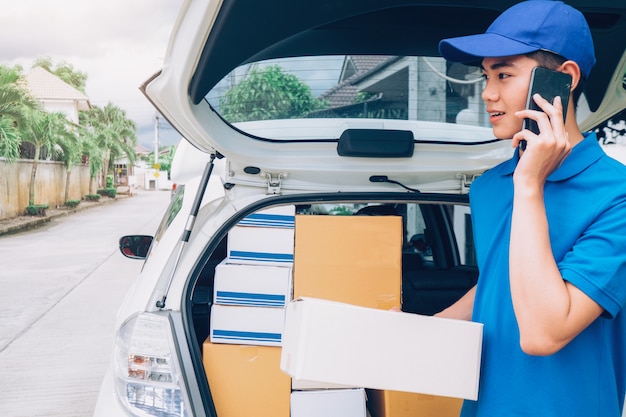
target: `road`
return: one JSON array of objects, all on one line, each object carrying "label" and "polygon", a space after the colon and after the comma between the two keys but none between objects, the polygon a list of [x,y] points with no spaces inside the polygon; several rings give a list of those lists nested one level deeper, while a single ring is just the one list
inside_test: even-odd
[{"label": "road", "polygon": [[142,265],[142,261],[128,259],[122,256],[117,248],[118,238],[124,234],[153,234],[169,202],[170,192],[140,190],[138,194],[54,220],[44,227],[19,234],[0,237],[0,416],[9,417],[61,416],[66,417],[84,417],[92,415],[101,381],[111,357],[114,334],[114,322],[115,314],[128,287],[132,284]]}]

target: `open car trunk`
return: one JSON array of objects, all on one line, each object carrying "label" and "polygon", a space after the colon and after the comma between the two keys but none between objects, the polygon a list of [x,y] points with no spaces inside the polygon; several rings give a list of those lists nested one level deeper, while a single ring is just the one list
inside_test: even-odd
[{"label": "open car trunk", "polygon": [[[450,305],[476,284],[478,273],[475,260],[467,195],[395,194],[390,193],[383,195],[315,195],[307,201],[290,201],[289,197],[273,198],[282,205],[243,211],[215,242],[211,242],[188,287],[188,303],[185,307],[190,332],[194,335],[196,355],[201,355],[210,395],[218,417],[247,415],[290,416],[290,396],[301,391],[327,393],[339,387],[339,395],[356,395],[344,387],[293,380],[280,369],[280,332],[286,303],[297,297],[313,297],[384,310],[398,307],[406,312],[431,315]],[[368,412],[374,417],[435,415],[458,416],[462,400],[428,395],[375,390],[366,390]]]}]

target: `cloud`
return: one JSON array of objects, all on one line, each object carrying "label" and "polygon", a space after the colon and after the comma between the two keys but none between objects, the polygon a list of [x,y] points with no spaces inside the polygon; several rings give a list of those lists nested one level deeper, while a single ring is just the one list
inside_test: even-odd
[{"label": "cloud", "polygon": [[50,57],[54,64],[64,61],[70,64],[77,70],[87,72],[86,92],[93,104],[103,106],[110,102],[125,110],[127,114],[140,128],[139,143],[150,143],[154,134],[147,135],[147,126],[153,126],[155,110],[139,90],[141,84],[160,69],[173,25],[183,0],[18,0],[4,5],[0,20],[0,35],[3,45],[0,49],[0,65],[21,65],[26,72],[37,58]]}]

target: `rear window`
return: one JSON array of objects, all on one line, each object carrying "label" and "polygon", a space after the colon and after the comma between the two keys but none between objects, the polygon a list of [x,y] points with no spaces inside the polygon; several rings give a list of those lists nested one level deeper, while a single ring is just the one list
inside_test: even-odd
[{"label": "rear window", "polygon": [[245,131],[250,124],[241,123],[272,120],[321,118],[326,119],[383,119],[462,124],[485,127],[489,126],[486,112],[480,95],[484,81],[479,68],[456,63],[448,63],[441,57],[407,56],[347,55],[343,56],[317,56],[276,59],[248,64],[238,67],[216,85],[206,97],[211,106],[228,122]]}]

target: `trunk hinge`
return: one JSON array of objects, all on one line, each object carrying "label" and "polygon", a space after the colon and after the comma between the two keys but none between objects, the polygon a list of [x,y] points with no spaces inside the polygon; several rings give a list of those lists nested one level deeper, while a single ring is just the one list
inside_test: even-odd
[{"label": "trunk hinge", "polygon": [[287,173],[282,173],[274,174],[266,172],[265,176],[267,180],[268,188],[268,194],[281,194],[282,179],[287,178]]},{"label": "trunk hinge", "polygon": [[467,174],[460,173],[456,175],[459,180],[460,178],[461,191],[463,191],[467,192],[473,182],[480,174],[472,174],[468,178]]}]

